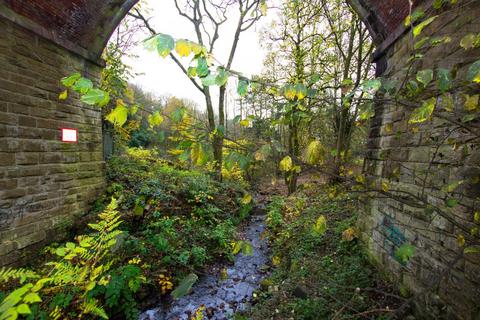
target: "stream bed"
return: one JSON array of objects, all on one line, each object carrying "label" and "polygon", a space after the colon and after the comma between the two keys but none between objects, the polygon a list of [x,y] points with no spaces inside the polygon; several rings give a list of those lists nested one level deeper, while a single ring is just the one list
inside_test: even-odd
[{"label": "stream bed", "polygon": [[253,292],[260,287],[260,283],[267,273],[266,268],[268,261],[268,249],[267,240],[261,238],[265,228],[264,224],[265,216],[253,215],[250,220],[244,231],[244,240],[249,240],[253,247],[253,255],[247,256],[240,253],[235,257],[234,264],[226,267],[227,273],[227,277],[224,281],[219,274],[215,274],[203,275],[193,287],[190,294],[173,301],[167,305],[158,307],[144,312],[140,315],[140,320],[186,320],[190,318],[200,306],[204,306],[204,315],[206,319],[220,320],[231,319],[235,312],[248,310],[251,306]]}]

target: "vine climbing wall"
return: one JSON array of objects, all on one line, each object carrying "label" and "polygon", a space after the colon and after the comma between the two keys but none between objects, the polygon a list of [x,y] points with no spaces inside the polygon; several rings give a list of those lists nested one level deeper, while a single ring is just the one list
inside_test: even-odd
[{"label": "vine climbing wall", "polygon": [[[411,97],[412,105],[389,99],[388,95],[380,95],[375,107],[368,144],[368,153],[364,170],[369,184],[380,189],[378,196],[371,199],[360,220],[360,227],[373,259],[378,263],[388,276],[400,281],[402,293],[412,295],[424,317],[435,319],[477,319],[480,312],[478,301],[480,294],[480,256],[478,248],[480,177],[479,122],[475,115],[478,110],[478,100],[479,85],[466,82],[468,68],[480,57],[480,49],[461,41],[470,33],[475,35],[480,32],[480,6],[478,1],[461,1],[455,6],[449,5],[442,9],[432,9],[431,2],[425,1],[426,14],[425,18],[436,17],[416,38],[402,22],[380,46],[375,56],[382,78],[393,83],[398,87],[404,85],[408,89],[411,74],[418,85],[422,85],[417,72],[423,70],[433,70],[433,77],[424,90]],[[434,113],[424,121],[412,121],[413,104],[433,98]],[[452,80],[461,84],[450,89],[444,94],[440,89],[439,69],[449,70]],[[425,38],[424,45],[417,43]],[[416,53],[418,59],[411,59]]]}]

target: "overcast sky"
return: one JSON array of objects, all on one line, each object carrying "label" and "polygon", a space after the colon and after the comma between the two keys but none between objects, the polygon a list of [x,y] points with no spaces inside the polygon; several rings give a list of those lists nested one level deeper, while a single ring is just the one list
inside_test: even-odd
[{"label": "overcast sky", "polygon": [[[134,49],[134,54],[138,56],[136,59],[128,61],[134,72],[142,74],[134,78],[133,82],[140,85],[147,90],[158,95],[173,95],[183,98],[187,98],[196,102],[202,110],[206,109],[202,94],[194,86],[170,58],[162,58],[155,52],[148,52],[140,45]],[[194,40],[196,39],[192,24],[178,13],[173,0],[148,0],[147,3],[152,10],[149,15],[153,18],[149,21],[156,31],[168,34],[177,39],[182,38]],[[241,72],[248,76],[261,72],[265,53],[259,43],[259,33],[271,20],[271,16],[267,15],[254,27],[242,34],[234,60],[233,69]],[[216,45],[215,58],[225,64],[231,46],[236,20],[236,9],[229,14],[230,19],[222,27],[220,31],[220,37]],[[234,81],[230,81],[230,107],[233,103],[235,88]],[[181,59],[187,65],[191,57]],[[217,86],[214,91],[218,91]]]}]

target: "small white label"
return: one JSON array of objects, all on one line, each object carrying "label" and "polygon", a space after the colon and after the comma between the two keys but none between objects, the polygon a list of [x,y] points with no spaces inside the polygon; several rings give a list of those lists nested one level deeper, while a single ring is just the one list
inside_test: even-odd
[{"label": "small white label", "polygon": [[65,142],[77,142],[78,140],[78,133],[77,129],[74,129],[62,128],[62,141]]}]

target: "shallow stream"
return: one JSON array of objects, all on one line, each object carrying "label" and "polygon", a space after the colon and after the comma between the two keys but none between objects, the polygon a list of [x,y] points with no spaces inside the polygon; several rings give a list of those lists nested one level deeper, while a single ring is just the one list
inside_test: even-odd
[{"label": "shallow stream", "polygon": [[168,305],[159,307],[146,311],[140,316],[140,320],[187,320],[201,305],[205,308],[203,312],[206,319],[212,319],[216,320],[231,319],[235,312],[248,310],[251,306],[252,296],[254,291],[259,288],[261,280],[266,274],[266,265],[268,261],[268,247],[266,239],[262,239],[262,234],[265,228],[264,223],[265,216],[253,215],[249,223],[244,232],[245,240],[250,241],[254,249],[252,256],[246,256],[240,253],[235,257],[234,265],[227,266],[227,277],[224,281],[219,273],[201,276],[197,283],[194,285],[190,294],[172,302]]}]

